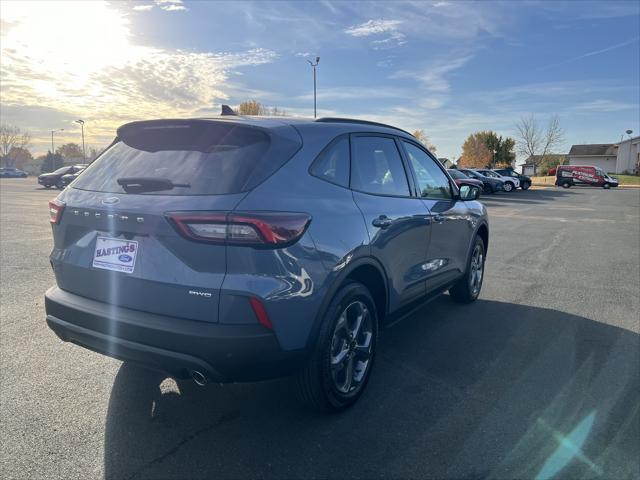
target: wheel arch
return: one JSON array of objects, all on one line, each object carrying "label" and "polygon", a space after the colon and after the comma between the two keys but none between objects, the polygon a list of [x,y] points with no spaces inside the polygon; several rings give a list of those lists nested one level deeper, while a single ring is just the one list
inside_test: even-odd
[{"label": "wheel arch", "polygon": [[348,264],[333,280],[324,297],[316,315],[311,333],[307,341],[307,348],[311,348],[316,342],[319,330],[326,311],[337,291],[345,285],[351,282],[359,282],[368,288],[375,302],[378,315],[378,321],[381,323],[388,311],[388,280],[385,269],[380,262],[373,257],[361,257]]}]

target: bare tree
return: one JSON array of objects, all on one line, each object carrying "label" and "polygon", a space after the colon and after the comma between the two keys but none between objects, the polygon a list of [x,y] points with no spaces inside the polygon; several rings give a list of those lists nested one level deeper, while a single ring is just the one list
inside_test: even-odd
[{"label": "bare tree", "polygon": [[561,126],[559,118],[556,114],[550,118],[546,130],[543,130],[539,125],[534,115],[532,114],[523,118],[515,125],[518,132],[518,139],[517,146],[518,152],[525,156],[533,158],[538,155],[541,164],[548,155],[552,154],[553,150],[561,146],[564,141],[564,131]]},{"label": "bare tree", "polygon": [[413,132],[412,131],[412,135],[421,143],[425,146],[433,153],[435,153],[437,149],[436,147],[430,140],[426,133],[421,129],[419,129]]},{"label": "bare tree", "polygon": [[12,149],[18,149],[27,150],[30,144],[31,137],[29,133],[20,129],[19,127],[6,124],[0,124],[0,156],[5,164],[6,162],[9,167],[8,162],[12,162],[11,156],[9,155]]}]

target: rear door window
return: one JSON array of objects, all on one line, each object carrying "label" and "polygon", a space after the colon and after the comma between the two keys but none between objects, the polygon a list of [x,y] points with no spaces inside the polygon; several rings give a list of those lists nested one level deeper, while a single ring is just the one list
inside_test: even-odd
[{"label": "rear door window", "polygon": [[393,138],[378,136],[363,136],[357,135],[352,137],[352,160],[351,187],[356,190],[367,193],[383,195],[402,196],[410,196],[410,190],[400,154]]},{"label": "rear door window", "polygon": [[302,145],[299,139],[270,134],[269,130],[228,122],[194,121],[169,125],[165,123],[143,122],[118,130],[119,141],[113,145],[88,167],[73,186],[78,189],[114,193],[125,193],[122,180],[140,179],[144,186],[134,192],[138,194],[193,195],[231,194],[250,190],[263,181],[287,161]]}]

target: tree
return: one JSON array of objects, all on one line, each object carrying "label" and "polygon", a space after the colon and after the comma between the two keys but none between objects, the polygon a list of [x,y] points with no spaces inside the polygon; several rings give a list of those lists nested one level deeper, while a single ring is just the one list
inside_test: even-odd
[{"label": "tree", "polygon": [[518,152],[527,157],[539,165],[547,161],[547,156],[552,155],[553,150],[561,146],[564,142],[564,131],[561,126],[558,115],[552,116],[549,120],[546,130],[542,129],[533,114],[521,118],[516,125],[516,129],[518,133]]},{"label": "tree", "polygon": [[31,137],[29,133],[20,129],[19,127],[6,124],[0,124],[0,155],[2,162],[5,166],[14,166],[10,157],[9,158],[9,153],[13,148],[28,149]]},{"label": "tree", "polygon": [[277,106],[273,107],[269,107],[265,106],[260,102],[256,100],[250,100],[240,103],[237,110],[238,115],[245,115],[268,116],[286,116],[286,111],[278,108]]},{"label": "tree", "polygon": [[484,168],[491,163],[492,155],[487,146],[483,132],[476,132],[468,137],[463,145],[463,151],[458,163],[458,167],[475,168]]},{"label": "tree", "polygon": [[503,167],[511,167],[515,161],[515,154],[513,150],[515,146],[515,140],[506,137],[506,139],[492,131],[477,132],[478,137],[483,139],[487,148],[491,154],[491,162],[488,166],[492,168]]},{"label": "tree", "polygon": [[45,157],[41,167],[41,172],[46,173],[54,171],[59,168],[63,166],[64,162],[62,157],[59,153],[53,154],[49,151]]},{"label": "tree", "polygon": [[429,138],[426,134],[423,129],[419,129],[413,132],[412,131],[412,135],[430,151],[430,152],[435,153],[437,149],[435,145],[431,142]]},{"label": "tree", "polygon": [[24,169],[24,166],[29,162],[33,160],[33,157],[31,153],[27,148],[21,147],[12,147],[7,156],[6,157],[8,161],[6,161],[7,164],[19,169]]},{"label": "tree", "polygon": [[62,156],[66,160],[82,160],[84,157],[83,152],[81,146],[75,143],[67,143],[62,145],[56,149],[56,153]]},{"label": "tree", "polygon": [[98,155],[105,149],[99,149],[94,147],[90,147],[88,150],[87,157],[87,162],[90,163],[98,157]]}]

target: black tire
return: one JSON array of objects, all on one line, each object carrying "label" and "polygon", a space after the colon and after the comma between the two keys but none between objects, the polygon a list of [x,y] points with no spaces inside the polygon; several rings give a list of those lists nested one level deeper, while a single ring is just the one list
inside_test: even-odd
[{"label": "black tire", "polygon": [[522,190],[524,191],[529,189],[530,185],[530,183],[528,182],[524,182],[521,186]]},{"label": "black tire", "polygon": [[44,185],[44,188],[49,189],[51,188],[51,185]]},{"label": "black tire", "polygon": [[569,188],[571,187],[571,183],[566,181],[561,184],[563,188]]},{"label": "black tire", "polygon": [[493,193],[493,188],[488,184],[484,184],[483,182],[483,193],[485,194],[489,194]]},{"label": "black tire", "polygon": [[514,184],[511,182],[505,182],[503,187],[504,191],[508,193],[514,190]]},{"label": "black tire", "polygon": [[[354,282],[342,286],[334,296],[324,315],[313,351],[306,364],[296,377],[297,393],[304,402],[315,410],[327,412],[336,412],[346,409],[355,403],[364,391],[374,365],[378,332],[378,320],[376,306],[368,289],[362,284]],[[369,314],[368,321],[364,319],[360,322],[361,326],[349,345],[347,338],[340,338],[339,332],[353,331],[339,325],[350,325],[349,309],[360,308],[359,303],[365,307]],[[346,391],[341,391],[339,377],[343,372],[346,380],[342,386]],[[358,370],[367,358],[360,380],[356,381],[356,376],[362,372]],[[351,372],[351,381],[346,381],[349,368]],[[368,348],[369,352],[366,357],[363,349]],[[346,320],[339,322],[344,314]],[[346,361],[336,360],[342,356]],[[363,342],[362,346],[358,345],[359,340]],[[367,346],[365,339],[370,340]],[[342,355],[347,349],[349,353]],[[336,367],[342,364],[342,369]]]},{"label": "black tire", "polygon": [[604,189],[610,189],[611,187],[612,186],[608,183],[605,183],[603,186]]},{"label": "black tire", "polygon": [[[451,298],[458,303],[471,303],[477,299],[481,290],[484,277],[485,257],[486,248],[482,239],[480,236],[476,236],[467,265],[466,271],[464,275],[449,291]],[[478,274],[476,252],[478,249],[481,256],[479,260],[480,265],[479,281],[474,276]],[[474,280],[472,283],[472,275]]]}]

